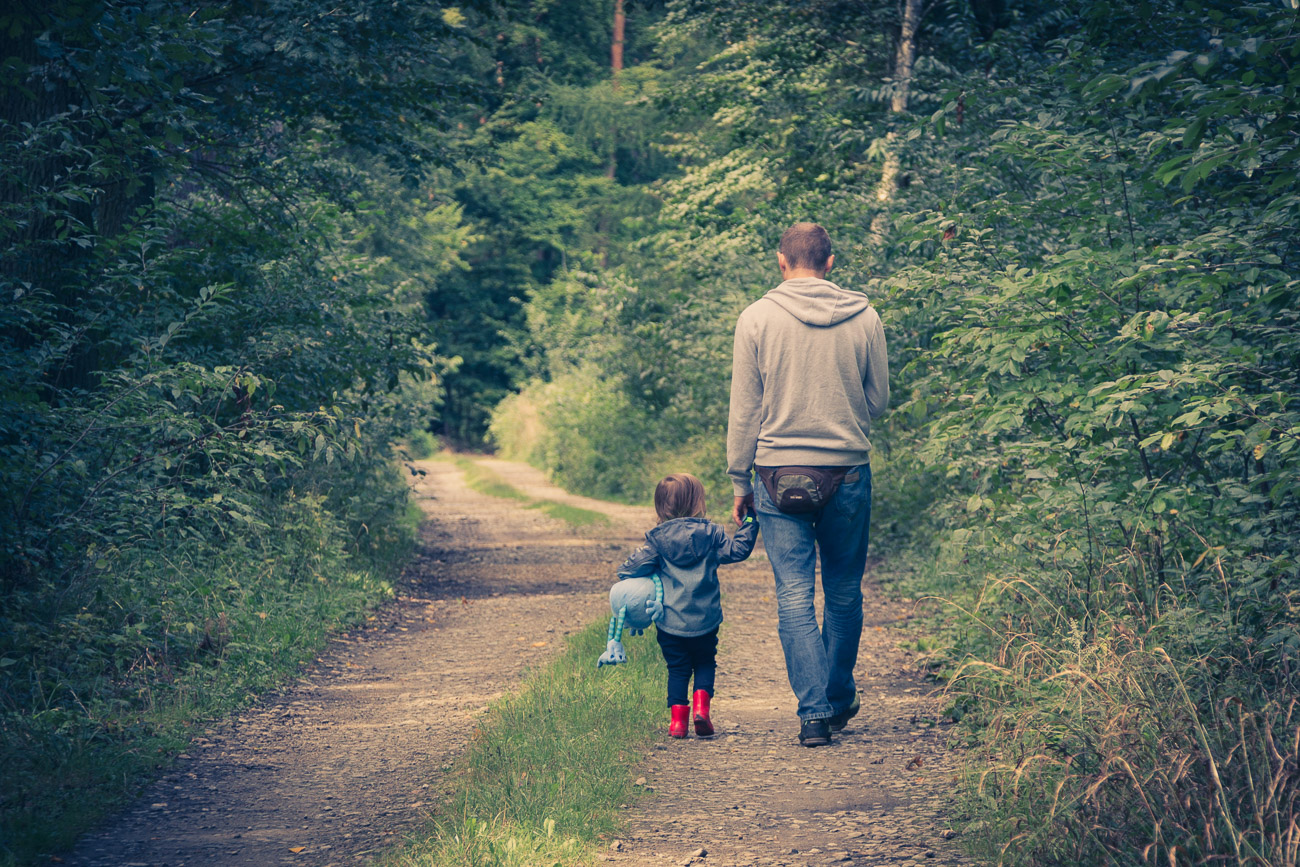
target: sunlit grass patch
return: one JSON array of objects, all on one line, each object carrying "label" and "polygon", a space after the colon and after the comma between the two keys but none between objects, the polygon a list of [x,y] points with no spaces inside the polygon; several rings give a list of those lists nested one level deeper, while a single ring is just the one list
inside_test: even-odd
[{"label": "sunlit grass patch", "polygon": [[463,456],[452,456],[452,460],[465,477],[467,484],[474,490],[490,496],[522,502],[529,508],[536,508],[548,515],[576,527],[609,524],[609,518],[600,512],[550,500],[532,498],[511,485],[501,475]]},{"label": "sunlit grass patch", "polygon": [[424,838],[390,854],[383,863],[392,867],[437,867],[441,865],[496,867],[590,863],[599,848],[597,840],[620,829],[619,808],[637,796],[633,781],[635,766],[663,720],[664,673],[654,641],[647,636],[628,640],[629,663],[597,670],[594,662],[605,647],[605,625],[597,622],[569,640],[563,655],[528,676],[520,689],[494,703],[477,727],[469,753],[456,764],[446,781],[451,791]]},{"label": "sunlit grass patch", "polygon": [[558,502],[542,500],[530,504],[529,508],[537,508],[552,517],[566,522],[576,527],[607,524],[609,519],[602,513]]}]

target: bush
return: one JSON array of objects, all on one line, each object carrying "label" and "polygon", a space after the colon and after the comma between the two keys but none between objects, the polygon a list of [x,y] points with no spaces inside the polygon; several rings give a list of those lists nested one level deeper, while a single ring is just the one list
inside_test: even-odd
[{"label": "bush", "polygon": [[[617,378],[607,376],[589,364],[572,370],[548,382],[534,381],[517,396],[502,402],[494,413],[489,433],[505,455],[526,460],[547,469],[558,484],[588,495],[626,501],[645,501],[647,489],[645,453],[659,427],[628,401]],[[653,480],[647,490],[653,491]]]},{"label": "bush", "polygon": [[[188,523],[107,558],[74,580],[32,586],[9,595],[0,623],[0,659],[4,660],[0,714],[0,760],[6,768],[0,826],[8,855],[22,860],[68,846],[78,832],[134,793],[139,781],[165,764],[188,740],[194,724],[229,712],[274,686],[317,650],[330,630],[356,620],[391,593],[388,582],[414,542],[413,522],[377,510],[368,517],[380,531],[360,541],[329,509],[323,496],[292,494],[282,500],[257,504],[256,519],[206,531]],[[405,484],[391,471],[384,475],[394,504],[405,506]]]}]

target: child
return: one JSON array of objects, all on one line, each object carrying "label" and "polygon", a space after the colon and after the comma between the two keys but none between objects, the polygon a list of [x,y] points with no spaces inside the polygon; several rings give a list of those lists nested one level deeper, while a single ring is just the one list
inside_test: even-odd
[{"label": "child", "polygon": [[714,690],[718,628],[723,618],[716,566],[743,561],[751,554],[759,529],[752,516],[747,516],[731,540],[722,527],[705,518],[705,493],[702,483],[692,475],[678,472],[665,477],[656,488],[654,502],[660,524],[646,534],[646,545],[632,554],[618,571],[619,580],[659,574],[663,587],[663,614],[655,632],[668,669],[669,736],[685,739],[688,729],[687,687],[694,674],[693,710],[696,735],[710,737],[714,731],[709,715],[709,706]]}]

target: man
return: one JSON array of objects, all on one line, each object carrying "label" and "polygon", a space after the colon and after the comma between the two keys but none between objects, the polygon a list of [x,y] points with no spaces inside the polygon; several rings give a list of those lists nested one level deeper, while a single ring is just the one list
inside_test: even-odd
[{"label": "man", "polygon": [[[779,630],[789,681],[798,701],[801,744],[810,747],[831,744],[831,732],[841,730],[860,707],[853,675],[863,623],[861,582],[865,570],[871,502],[869,423],[884,413],[889,397],[886,345],[880,318],[864,294],[843,289],[825,278],[835,263],[828,234],[816,223],[796,223],[782,235],[776,261],[784,281],[742,312],[736,323],[727,445],[728,469],[735,491],[733,518],[739,523],[754,508],[775,579]],[[814,614],[816,558],[820,556],[824,597],[822,629]],[[764,482],[755,488],[750,479],[752,467]]]}]

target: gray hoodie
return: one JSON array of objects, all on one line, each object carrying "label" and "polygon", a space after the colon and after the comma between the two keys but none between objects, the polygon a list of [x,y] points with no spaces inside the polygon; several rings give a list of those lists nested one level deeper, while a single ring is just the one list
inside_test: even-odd
[{"label": "gray hoodie", "polygon": [[880,318],[863,293],[846,290],[829,281],[811,277],[786,280],[743,311],[736,323],[727,443],[728,470],[737,497],[752,493],[751,470],[752,466],[857,466],[870,461],[870,422],[884,413],[889,401],[888,366],[885,338]]},{"label": "gray hoodie", "polygon": [[718,565],[743,561],[750,555],[758,535],[758,525],[751,517],[736,531],[734,539],[728,538],[723,527],[704,518],[687,517],[668,520],[646,533],[646,544],[631,555],[617,572],[619,580],[659,574],[664,588],[664,617],[657,627],[667,633],[683,637],[692,637],[706,634],[719,626],[723,619],[717,570]]}]

